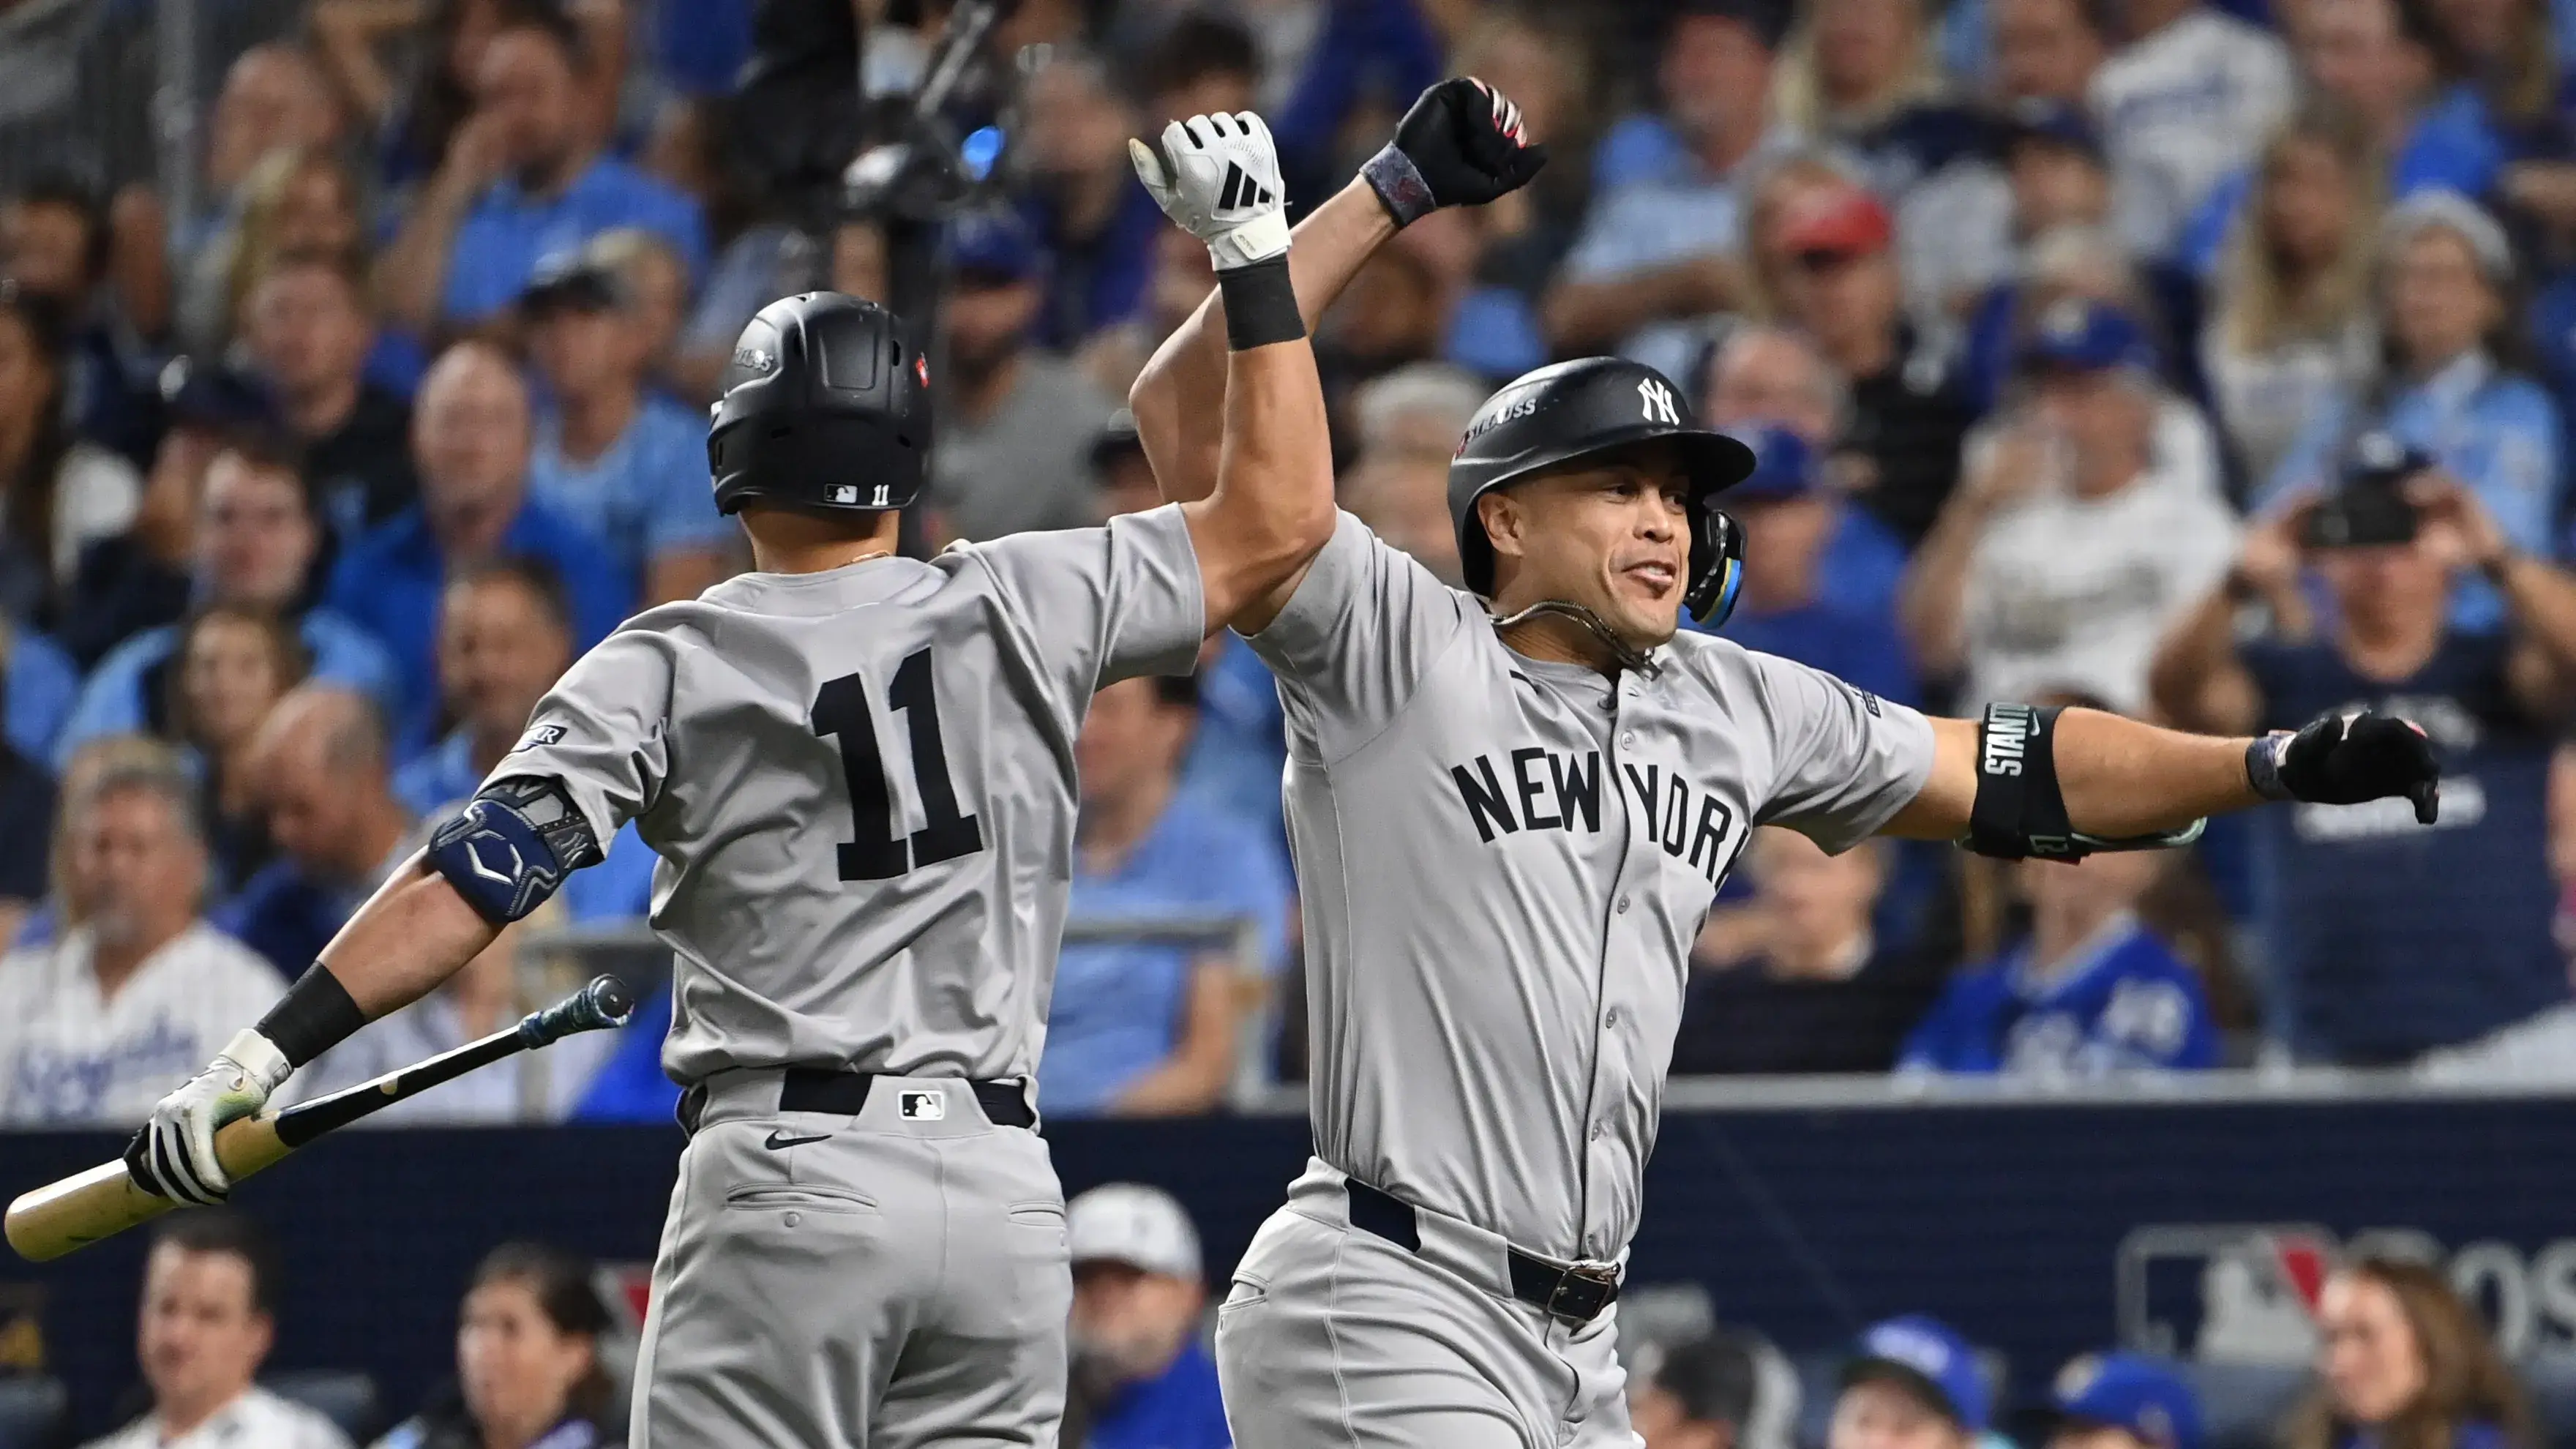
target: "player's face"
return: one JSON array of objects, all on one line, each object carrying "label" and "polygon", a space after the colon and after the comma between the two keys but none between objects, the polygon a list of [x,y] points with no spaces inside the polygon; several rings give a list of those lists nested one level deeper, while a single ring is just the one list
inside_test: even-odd
[{"label": "player's face", "polygon": [[254,1308],[250,1267],[234,1254],[192,1251],[171,1243],[156,1244],[149,1257],[138,1327],[138,1354],[142,1371],[157,1404],[201,1411],[220,1405],[249,1386],[271,1343],[271,1321]]},{"label": "player's face", "polygon": [[1828,1434],[1828,1449],[1964,1449],[1966,1436],[1957,1424],[1909,1389],[1883,1380],[1866,1380],[1846,1388],[1836,1402]]},{"label": "player's face", "polygon": [[594,1345],[586,1335],[563,1333],[545,1314],[529,1284],[517,1280],[503,1279],[477,1286],[466,1297],[457,1342],[459,1380],[469,1408],[488,1433],[524,1431],[531,1439],[561,1419],[568,1409],[573,1390],[591,1370]]},{"label": "player's face", "polygon": [[1636,647],[1650,648],[1668,641],[1677,628],[1689,554],[1688,487],[1674,456],[1660,448],[1603,465],[1540,477],[1504,490],[1481,510],[1497,555],[1498,609],[1506,614],[1540,600],[1557,600],[1589,608],[1623,639]]},{"label": "player's face", "polygon": [[2424,1392],[2426,1376],[2420,1345],[2395,1292],[2379,1281],[2346,1273],[2331,1277],[2320,1294],[2318,1309],[2320,1370],[2339,1413],[2363,1425],[2388,1423]]}]

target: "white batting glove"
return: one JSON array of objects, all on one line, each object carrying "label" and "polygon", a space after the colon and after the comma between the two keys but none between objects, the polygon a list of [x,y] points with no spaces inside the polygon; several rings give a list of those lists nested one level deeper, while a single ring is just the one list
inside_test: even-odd
[{"label": "white batting glove", "polygon": [[280,1049],[255,1029],[243,1029],[205,1069],[161,1100],[124,1154],[129,1170],[141,1185],[180,1202],[203,1206],[223,1202],[233,1183],[216,1156],[215,1133],[227,1123],[257,1114],[293,1070]]},{"label": "white batting glove", "polygon": [[1289,229],[1284,217],[1284,191],[1275,146],[1265,123],[1252,111],[1198,115],[1166,126],[1159,151],[1131,137],[1129,151],[1140,179],[1167,215],[1207,245],[1217,270],[1231,270],[1282,255],[1289,247]]}]

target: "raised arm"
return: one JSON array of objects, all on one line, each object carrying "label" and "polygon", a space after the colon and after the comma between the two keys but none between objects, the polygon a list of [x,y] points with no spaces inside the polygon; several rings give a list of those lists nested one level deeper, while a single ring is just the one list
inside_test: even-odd
[{"label": "raised arm", "polygon": [[[1545,147],[1523,139],[1517,110],[1508,100],[1471,78],[1452,78],[1426,90],[1401,122],[1395,139],[1347,186],[1316,209],[1295,230],[1288,266],[1297,312],[1309,332],[1370,256],[1404,224],[1440,206],[1486,202],[1524,184],[1545,161]],[[1131,388],[1130,401],[1142,442],[1166,500],[1187,502],[1206,497],[1216,486],[1222,448],[1225,333],[1222,286],[1162,345]]]}]

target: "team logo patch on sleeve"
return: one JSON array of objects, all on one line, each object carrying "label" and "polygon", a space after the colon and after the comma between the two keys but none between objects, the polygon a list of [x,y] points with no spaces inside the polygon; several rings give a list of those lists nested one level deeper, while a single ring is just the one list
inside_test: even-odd
[{"label": "team logo patch on sleeve", "polygon": [[564,725],[548,723],[532,726],[513,748],[511,754],[533,748],[556,745],[565,737],[567,732]]}]

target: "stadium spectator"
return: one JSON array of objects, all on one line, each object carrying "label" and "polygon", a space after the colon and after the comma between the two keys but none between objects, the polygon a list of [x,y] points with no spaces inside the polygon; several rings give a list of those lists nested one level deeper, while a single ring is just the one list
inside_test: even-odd
[{"label": "stadium spectator", "polygon": [[627,595],[645,606],[694,596],[727,574],[728,549],[738,530],[711,502],[704,420],[646,388],[649,341],[635,295],[621,274],[607,263],[578,256],[541,270],[519,301],[519,310],[548,402],[536,418],[527,482],[528,496],[601,541]]},{"label": "stadium spectator", "polygon": [[2482,4],[2435,2],[2427,5],[2431,46],[2443,80],[2472,90],[2498,130],[2532,140],[2545,133],[2563,99],[2559,87],[2562,46],[2554,39],[2552,9],[2544,0],[2505,0]]},{"label": "stadium spectator", "polygon": [[2160,389],[2139,364],[2145,342],[2136,321],[2109,306],[2069,298],[2049,308],[2021,354],[2032,392],[2030,405],[2002,423],[1918,554],[1905,586],[1904,620],[1919,663],[1929,674],[1964,670],[1963,707],[2066,690],[2090,695],[2125,713],[2145,703],[2149,662],[2163,630],[2225,572],[2234,547],[2235,521],[2213,492],[2172,474],[2154,445]]},{"label": "stadium spectator", "polygon": [[1888,848],[1874,841],[1833,857],[1805,837],[1779,828],[1756,831],[1746,853],[1755,891],[1745,909],[1751,929],[1736,936],[1732,960],[1712,960],[1704,951],[1724,939],[1714,931],[1703,935],[1703,952],[1696,954],[1671,1068],[1677,1073],[1879,1073],[1894,1065],[1901,1042],[1940,987],[1944,961],[1906,941],[1881,938],[1871,924],[1889,867]]},{"label": "stadium spectator", "polygon": [[1857,1352],[1841,1371],[1841,1389],[1832,1409],[1827,1434],[1827,1449],[1971,1449],[1988,1430],[1993,1396],[1969,1345],[1949,1325],[1927,1315],[1911,1314],[1876,1323],[1862,1335]]},{"label": "stadium spectator", "polygon": [[2051,1426],[2045,1449],[2202,1449],[2203,1419],[2196,1393],[2181,1373],[2164,1361],[2130,1352],[2087,1353],[2067,1362],[2053,1380],[2050,1395]]},{"label": "stadium spectator", "polygon": [[1550,145],[1549,162],[1530,183],[1466,214],[1478,248],[1471,284],[1457,303],[1444,351],[1447,359],[1490,379],[1511,378],[1549,361],[1548,343],[1540,318],[1548,288],[1572,244],[1592,194],[1594,46],[1578,16],[1490,6],[1457,38],[1449,71],[1477,77],[1511,99],[1521,110],[1525,131]]},{"label": "stadium spectator", "polygon": [[[207,117],[203,203],[213,215],[229,205],[236,191],[262,161],[281,150],[329,149],[341,141],[346,119],[327,78],[312,53],[290,42],[272,41],[249,46],[233,59]],[[183,229],[174,239],[179,254],[191,252],[202,238]]]},{"label": "stadium spectator", "polygon": [[1177,229],[1167,228],[1155,234],[1150,245],[1151,266],[1141,306],[1127,318],[1095,331],[1074,354],[1081,371],[1106,395],[1123,398],[1152,354],[1215,290],[1213,265],[1205,248],[1173,241]]},{"label": "stadium spectator", "polygon": [[1454,523],[1448,511],[1446,460],[1400,451],[1364,455],[1339,482],[1343,505],[1382,539],[1421,562],[1436,577],[1453,587],[1463,586],[1463,573],[1457,549]]},{"label": "stadium spectator", "polygon": [[268,713],[247,751],[247,775],[278,857],[244,884],[219,915],[220,924],[291,978],[302,973],[357,908],[409,853],[412,815],[391,791],[388,741],[380,715],[364,697],[342,689],[307,685],[290,693]]},{"label": "stadium spectator", "polygon": [[[8,829],[0,834],[0,950],[5,950],[46,893],[56,798],[55,783],[37,758],[21,751],[0,733],[0,821],[8,821]],[[0,698],[5,698],[5,684],[0,684]]]},{"label": "stadium spectator", "polygon": [[149,460],[156,434],[151,385],[158,360],[149,353],[113,282],[119,249],[111,218],[92,187],[69,172],[41,173],[0,201],[0,276],[28,296],[48,300],[56,326],[46,355],[57,358],[65,417],[77,436],[138,466]]},{"label": "stadium spectator", "polygon": [[1768,96],[1786,7],[1761,0],[1692,0],[1671,7],[1655,73],[1660,113],[1631,115],[1605,135],[1594,156],[1594,197],[1582,228],[1540,310],[1548,347],[1560,356],[1610,347],[1678,377],[1691,355],[1690,321],[1737,307],[1746,297],[1742,190],[1770,135]]},{"label": "stadium spectator", "polygon": [[[2267,142],[2256,163],[2245,207],[2248,223],[2237,228],[2223,253],[2212,312],[2200,343],[2212,405],[2243,479],[2270,479],[2309,418],[2365,383],[2376,365],[2368,296],[2381,197],[2371,140],[2347,112],[2310,105]],[[2389,0],[2318,0],[2318,6],[2360,10]]]},{"label": "stadium spectator", "polygon": [[1899,1070],[2008,1077],[2043,1082],[2092,1079],[2139,1071],[2206,1068],[2218,1065],[2218,1041],[2204,989],[2195,971],[2137,918],[2136,905],[2169,864],[2161,851],[2101,852],[2074,864],[2033,858],[2017,866],[2017,882],[2030,910],[2030,930],[1990,961],[1973,964],[1952,979],[1904,1045]]},{"label": "stadium spectator", "polygon": [[[487,45],[508,18],[551,0],[440,0],[423,12],[407,7],[388,7],[369,0],[315,0],[309,18],[318,57],[363,131],[380,137],[379,169],[385,182],[404,187],[434,172],[474,108],[473,79]],[[413,51],[418,61],[407,77],[388,63],[387,50]]]},{"label": "stadium spectator", "polygon": [[122,531],[133,521],[141,497],[141,481],[131,462],[72,433],[67,392],[73,383],[70,323],[59,302],[16,281],[0,279],[0,494],[0,614],[23,621],[48,617],[75,574],[83,547]]},{"label": "stadium spectator", "polygon": [[2461,1449],[2526,1449],[2543,1442],[2515,1372],[2500,1354],[2483,1321],[2436,1266],[2379,1256],[2366,1256],[2335,1269],[2318,1293],[2316,1384],[2293,1415],[2283,1442],[2287,1449],[2347,1449],[2363,1443],[2415,1449],[2446,1443]]},{"label": "stadium spectator", "polygon": [[2243,167],[2289,109],[2295,90],[2288,52],[2270,33],[2201,0],[2126,0],[2122,10],[2128,33],[2122,46],[2102,64],[2090,84],[2091,111],[2100,118],[2113,181],[2115,225],[2128,248],[2141,261],[2161,260],[2174,249],[2186,224],[2217,183]]},{"label": "stadium spectator", "polygon": [[1638,1380],[1630,1401],[1631,1425],[1646,1449],[1748,1449],[1748,1432],[1753,1423],[1759,1376],[1754,1349],[1741,1335],[1722,1332],[1663,1349],[1652,1369]]},{"label": "stadium spectator", "polygon": [[[488,775],[522,739],[535,705],[571,665],[574,655],[573,627],[560,578],[539,561],[504,557],[466,568],[449,581],[441,600],[436,653],[444,714],[455,726],[438,744],[405,763],[392,777],[392,792],[412,815],[428,819],[470,798]],[[576,922],[641,917],[649,906],[655,857],[629,822],[609,841],[603,862],[567,877],[560,892],[567,915]]]},{"label": "stadium spectator", "polygon": [[[2538,383],[2514,368],[2520,324],[2512,309],[2514,261],[2503,229],[2473,202],[2447,191],[2426,191],[2391,209],[2378,236],[2375,321],[2386,361],[2380,375],[2316,410],[2255,502],[2270,509],[2330,485],[2345,442],[2367,429],[2384,429],[2408,447],[2422,449],[2474,492],[2516,550],[2554,555],[2565,458],[2561,419],[2554,401]],[[2494,590],[2473,583],[2456,599],[2456,623],[2468,629],[2494,629],[2503,611]]]},{"label": "stadium spectator", "polygon": [[137,1332],[137,1359],[151,1400],[147,1412],[123,1429],[93,1442],[87,1449],[221,1449],[235,1445],[265,1449],[348,1449],[348,1438],[322,1414],[258,1386],[254,1379],[274,1344],[278,1267],[276,1250],[254,1221],[226,1208],[176,1214],[156,1227],[146,1263]]},{"label": "stadium spectator", "polygon": [[78,665],[50,636],[18,628],[0,617],[0,735],[11,751],[31,761],[49,760],[80,689]]},{"label": "stadium spectator", "polygon": [[[639,346],[645,360],[645,373],[661,399],[677,375],[679,339],[688,317],[691,281],[685,260],[667,238],[642,228],[624,227],[601,233],[578,253],[586,260],[606,268],[621,280],[632,303],[632,321],[642,334]],[[680,398],[693,401],[699,394],[684,390]]]},{"label": "stadium spectator", "polygon": [[422,334],[483,323],[511,305],[544,256],[619,226],[638,226],[669,237],[696,275],[705,266],[705,225],[693,201],[598,149],[601,139],[582,126],[583,88],[592,77],[583,39],[571,19],[546,7],[514,8],[481,47],[472,75],[474,110],[450,138],[436,171],[418,193],[400,231],[380,261],[378,278],[390,314]]},{"label": "stadium spectator", "polygon": [[1811,451],[1817,483],[1811,497],[1832,515],[1816,565],[1819,593],[1851,611],[1891,619],[1906,557],[1904,545],[1872,514],[1852,503],[1840,483],[1845,461],[1862,470],[1867,463],[1831,456],[1828,448],[1841,433],[1848,400],[1838,377],[1808,336],[1790,329],[1749,323],[1732,329],[1711,352],[1701,410],[1708,425],[1746,438],[1762,427],[1783,427]]},{"label": "stadium spectator", "polygon": [[1240,1024],[1262,997],[1284,957],[1291,884],[1276,841],[1178,795],[1177,771],[1198,712],[1195,679],[1147,678],[1113,684],[1096,695],[1076,743],[1083,801],[1073,863],[1069,910],[1073,916],[1248,918],[1257,942],[1255,959],[1241,960],[1232,947],[1139,940],[1068,942],[1062,951],[1040,1072],[1048,1110],[1057,1115],[1172,1115],[1215,1107],[1233,1079]]},{"label": "stadium spectator", "polygon": [[373,1449],[611,1449],[623,1436],[607,1422],[613,1388],[601,1361],[601,1341],[612,1328],[608,1310],[596,1294],[589,1263],[555,1247],[514,1241],[495,1249],[479,1263],[463,1303],[456,1342],[456,1379],[434,1391],[424,1409],[377,1441]]},{"label": "stadium spectator", "polygon": [[357,178],[332,152],[315,149],[282,151],[263,160],[244,181],[237,209],[220,231],[198,250],[180,284],[176,318],[179,343],[193,355],[219,356],[241,331],[250,290],[280,256],[303,253],[350,260],[352,266],[366,244]]},{"label": "stadium spectator", "polygon": [[[1098,329],[1132,315],[1143,301],[1156,238],[1166,227],[1159,209],[1137,180],[1125,149],[1129,136],[1159,137],[1161,124],[1146,126],[1097,58],[1076,52],[1060,52],[1028,79],[1025,96],[1028,191],[1021,213],[1045,260],[1040,277],[1043,300],[1030,329],[1039,345],[1060,350],[1073,348]],[[1225,24],[1184,17],[1178,26]]]},{"label": "stadium spectator", "polygon": [[419,487],[411,455],[412,406],[408,392],[371,377],[365,367],[378,335],[366,279],[347,255],[293,250],[279,254],[250,284],[241,327],[247,356],[269,388],[284,430],[304,452],[305,469],[320,515],[334,540],[346,541],[389,521],[418,500]]},{"label": "stadium spectator", "polygon": [[576,625],[576,647],[587,648],[610,631],[632,605],[598,539],[526,494],[532,423],[527,385],[507,357],[486,343],[461,343],[444,353],[425,379],[414,417],[413,448],[421,483],[421,502],[346,546],[324,598],[386,643],[397,669],[395,737],[404,746],[425,742],[435,710],[435,631],[438,600],[451,571],[492,557],[522,555],[543,559],[563,577]]},{"label": "stadium spectator", "polygon": [[1079,1428],[1066,1440],[1093,1449],[1226,1449],[1231,1444],[1214,1361],[1203,1341],[1201,1321],[1205,1300],[1201,1254],[1196,1232],[1182,1204],[1160,1189],[1135,1183],[1111,1183],[1082,1192],[1066,1206],[1067,1236],[1074,1286],[1069,1329],[1070,1368],[1067,1419]]},{"label": "stadium spectator", "polygon": [[956,284],[944,307],[949,383],[928,498],[949,536],[981,541],[1030,530],[1085,526],[1099,516],[1084,465],[1085,451],[1115,407],[1074,365],[1031,345],[1042,300],[1043,256],[1025,223],[1008,211],[986,210],[963,217],[952,225],[950,248]]},{"label": "stadium spectator", "polygon": [[1451,364],[1423,363],[1400,368],[1370,380],[1353,393],[1350,415],[1362,457],[1399,455],[1429,459],[1446,464],[1476,409],[1492,391],[1483,381]]},{"label": "stadium spectator", "polygon": [[156,762],[112,764],[69,789],[57,846],[62,918],[78,923],[42,944],[22,944],[0,958],[0,1122],[20,1126],[105,1126],[139,1122],[171,1082],[207,1059],[272,1003],[285,984],[260,957],[209,926],[200,914],[209,867],[191,780],[164,754]]},{"label": "stadium spectator", "polygon": [[[1903,557],[1871,521],[1862,534],[1850,508],[1826,485],[1814,454],[1797,432],[1771,424],[1736,425],[1735,434],[1755,446],[1755,472],[1727,492],[1725,506],[1745,530],[1741,596],[1721,631],[1742,646],[1816,667],[1870,692],[1911,705],[1920,694],[1892,603]],[[1863,540],[1887,545],[1867,562],[1856,556]]]},{"label": "stadium spectator", "polygon": [[1808,331],[1827,360],[1847,381],[1851,402],[1841,446],[1858,500],[1910,545],[1928,531],[1959,476],[1961,442],[1973,418],[1958,378],[1938,342],[1905,318],[1891,220],[1883,205],[1859,186],[1846,182],[1808,187],[1785,200],[1763,245],[1787,258],[1780,296],[1782,318]]},{"label": "stadium spectator", "polygon": [[[205,608],[225,607],[294,618],[315,679],[359,690],[389,706],[396,687],[395,662],[373,635],[351,618],[327,607],[300,608],[321,535],[305,485],[288,458],[250,445],[221,446],[206,470],[192,541],[194,557],[185,588]],[[113,734],[167,732],[168,673],[179,635],[175,626],[161,626],[134,635],[106,654],[85,682],[54,754],[58,764],[90,740]]]},{"label": "stadium spectator", "polygon": [[1988,9],[1992,66],[1990,88],[1996,99],[2008,105],[2030,102],[2086,108],[2092,79],[2106,55],[2106,42],[2092,9],[2081,0],[1993,0]]},{"label": "stadium spectator", "polygon": [[[1803,24],[1785,43],[1773,78],[1772,101],[1779,124],[1808,138],[1849,150],[1865,161],[1874,183],[1887,195],[1900,195],[1937,163],[1942,151],[1959,145],[1965,128],[1935,114],[1946,93],[1921,0],[1820,0],[1802,9]],[[1926,143],[1937,148],[1926,158]]]},{"label": "stadium spectator", "polygon": [[291,623],[258,606],[216,604],[204,608],[178,627],[165,679],[168,695],[163,723],[168,737],[196,767],[217,896],[239,887],[266,863],[270,852],[263,811],[256,797],[250,754],[262,724],[281,699],[305,679],[309,658]]},{"label": "stadium spectator", "polygon": [[[2569,999],[2568,979],[2548,927],[2556,892],[2547,864],[2546,794],[2551,742],[2566,719],[2567,682],[2576,670],[2576,579],[2517,548],[2474,493],[2386,433],[2367,433],[2351,449],[2343,488],[2320,504],[2282,514],[2250,530],[2226,583],[2183,619],[2159,652],[2154,678],[2159,708],[2186,729],[2292,728],[2321,710],[2398,699],[2443,752],[2445,774],[2439,822],[2426,827],[2406,808],[2304,806],[2259,816],[2258,923],[2272,968],[2271,1034],[2301,1056],[2357,1064],[2388,1063],[2483,1036]],[[2473,571],[2492,580],[2507,621],[2503,632],[2464,632],[2443,607],[2454,578]],[[2240,640],[2233,621],[2247,603],[2268,609],[2269,627]],[[2321,575],[2329,608],[2312,604],[2303,576]]]}]

